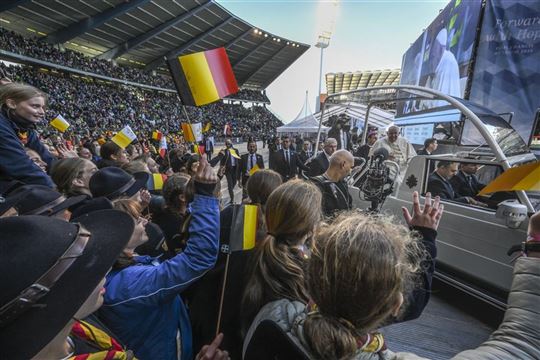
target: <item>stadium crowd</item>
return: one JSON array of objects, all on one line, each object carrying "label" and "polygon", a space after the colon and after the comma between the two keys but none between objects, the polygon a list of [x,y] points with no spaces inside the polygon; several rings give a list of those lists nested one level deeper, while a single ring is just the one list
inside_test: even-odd
[{"label": "stadium crowd", "polygon": [[[142,84],[155,86],[166,89],[170,89],[174,88],[171,77],[168,75],[158,73],[154,75],[146,73],[135,67],[119,65],[109,60],[105,60],[86,56],[82,53],[69,49],[60,50],[53,45],[35,38],[24,37],[12,31],[0,27],[0,49],[41,60],[50,62],[68,67],[122,80],[126,80]],[[234,99],[259,102],[270,103],[268,97],[260,91],[247,89],[241,89],[239,92],[229,97]]]},{"label": "stadium crowd", "polygon": [[[89,132],[96,135],[104,130],[116,131],[128,124],[135,130],[146,132],[159,129],[177,133],[180,129],[180,123],[188,121],[175,93],[157,91],[104,82],[89,78],[82,78],[75,75],[49,71],[28,66],[10,66],[0,63],[0,67],[12,80],[27,83],[42,89],[48,89],[48,106],[45,118],[49,120],[60,114],[74,124],[78,132],[86,134]],[[260,138],[265,134],[274,131],[276,127],[282,125],[281,121],[265,107],[255,106],[247,108],[240,104],[227,104],[220,102],[198,108],[185,106],[190,122],[212,123],[212,135],[221,137],[225,124],[231,124],[231,136],[245,139],[249,136]]]},{"label": "stadium crowd", "polygon": [[[136,90],[113,87],[20,68],[19,80],[38,85],[41,89],[3,79],[0,88],[0,262],[2,291],[0,295],[0,358],[5,359],[248,359],[351,359],[366,360],[419,359],[415,354],[393,352],[378,329],[384,325],[418,318],[429,301],[437,251],[435,239],[444,210],[439,198],[426,194],[424,204],[414,192],[412,210],[403,208],[404,227],[394,219],[352,211],[343,180],[354,166],[346,120],[333,129],[334,136],[326,139],[319,152],[300,138],[294,139],[301,152],[291,150],[292,139],[286,136],[271,143],[270,171],[257,151],[257,143],[250,139],[247,153],[241,154],[228,139],[225,148],[214,154],[203,142],[194,154],[182,143],[160,154],[142,140],[131,145],[106,137],[96,146],[58,136],[48,147],[36,126],[46,117],[47,91],[55,110],[71,111],[76,122],[72,127],[85,126],[92,117],[83,111],[102,111],[95,117],[96,127],[112,126],[144,113],[151,121],[175,101],[161,102],[158,110],[142,107]],[[515,264],[514,281],[504,322],[482,346],[456,354],[459,359],[493,358],[508,359],[540,358],[538,300],[540,296],[540,253],[535,250],[540,234],[540,214],[531,217],[529,235]],[[224,176],[234,185],[238,178],[245,194],[242,204],[220,205],[220,178]],[[209,105],[217,123],[229,110],[222,104]],[[310,172],[311,180],[299,179],[298,169]],[[341,193],[346,207],[331,200]]]}]

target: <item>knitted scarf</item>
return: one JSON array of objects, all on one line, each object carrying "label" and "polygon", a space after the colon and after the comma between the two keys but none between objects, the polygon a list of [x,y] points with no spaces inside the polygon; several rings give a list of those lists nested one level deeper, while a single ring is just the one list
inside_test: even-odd
[{"label": "knitted scarf", "polygon": [[136,360],[136,359],[131,351],[126,351],[116,340],[100,329],[84,321],[76,321],[72,328],[70,336],[78,338],[101,350],[97,352],[87,354],[75,355],[68,360]]}]

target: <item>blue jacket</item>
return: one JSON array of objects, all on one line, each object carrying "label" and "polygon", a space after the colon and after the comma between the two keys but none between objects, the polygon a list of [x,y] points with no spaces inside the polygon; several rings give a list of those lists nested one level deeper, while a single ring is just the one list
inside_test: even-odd
[{"label": "blue jacket", "polygon": [[[29,158],[25,152],[24,146],[17,135],[19,128],[15,123],[7,118],[4,113],[0,111],[0,181],[18,180],[27,184],[36,184],[45,185],[54,188],[55,186],[51,178],[45,173]],[[27,147],[37,152],[50,168],[54,159],[50,153],[40,141],[36,131],[31,129],[27,133]]]},{"label": "blue jacket", "polygon": [[215,265],[219,244],[219,208],[217,199],[196,194],[192,204],[193,210],[189,230],[189,238],[185,251],[162,263],[158,263],[156,259],[146,256],[137,257],[138,264],[116,271],[112,271],[107,275],[104,304],[99,313],[101,318],[116,336],[132,350],[139,359],[145,360],[178,359],[176,340],[179,331],[181,343],[181,360],[189,360],[193,359],[190,321],[185,307],[179,295],[184,290],[193,282],[200,278]]}]

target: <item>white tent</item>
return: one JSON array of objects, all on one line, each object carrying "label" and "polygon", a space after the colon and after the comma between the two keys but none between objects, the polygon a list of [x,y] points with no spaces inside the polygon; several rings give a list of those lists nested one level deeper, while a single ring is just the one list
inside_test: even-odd
[{"label": "white tent", "polygon": [[[306,96],[306,100],[303,107],[299,113],[294,120],[289,123],[282,126],[276,129],[278,133],[301,134],[316,134],[318,130],[319,126],[319,122],[313,114],[310,109],[308,104],[307,95]],[[328,127],[322,126],[322,132],[326,133],[329,129]]]},{"label": "white tent", "polygon": [[[358,103],[346,103],[348,104],[333,105],[326,109],[323,118],[323,123],[327,121],[330,116],[345,113],[352,119],[353,125],[356,125],[359,129],[363,129],[367,107],[366,105]],[[375,106],[370,108],[369,121],[369,125],[374,126],[380,129],[385,129],[394,122],[394,114],[390,112],[381,109]],[[322,114],[319,112],[313,116],[318,120]]]}]

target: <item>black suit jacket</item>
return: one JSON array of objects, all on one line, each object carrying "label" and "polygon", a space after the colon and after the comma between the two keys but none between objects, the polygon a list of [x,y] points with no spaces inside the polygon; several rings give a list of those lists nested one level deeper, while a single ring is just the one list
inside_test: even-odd
[{"label": "black suit jacket", "polygon": [[[234,151],[239,157],[239,153],[237,149],[233,147],[234,148],[227,149],[225,150],[225,154],[220,161],[220,165],[225,167],[226,171],[230,171],[232,167],[232,163],[231,158],[230,151]],[[240,159],[236,158],[235,159],[235,163],[237,168],[240,161]]]},{"label": "black suit jacket", "polygon": [[[248,161],[249,157],[252,154],[247,153],[249,154],[245,154],[241,155],[241,158],[239,162],[238,173],[238,178],[242,178],[242,185],[245,185],[250,176],[245,173],[248,171],[249,165]],[[256,163],[260,169],[265,169],[263,157],[259,154],[255,154],[256,156]]]},{"label": "black suit jacket", "polygon": [[303,164],[305,164],[308,159],[313,155],[313,152],[311,150],[309,153],[303,150],[298,154],[298,155]]},{"label": "black suit jacket", "polygon": [[[338,129],[334,127],[333,127],[329,130],[328,134],[328,138],[335,138],[337,142],[337,150],[342,149],[341,139],[340,132],[343,129]],[[351,136],[350,132],[344,131],[344,134],[346,142],[344,149],[349,150],[349,152],[352,148],[352,145]]]},{"label": "black suit jacket", "polygon": [[418,151],[417,155],[430,155],[425,148],[422,148],[422,149]]},{"label": "black suit jacket", "polygon": [[321,175],[326,172],[329,166],[329,162],[326,155],[323,150],[320,153],[307,164],[306,164],[309,169],[306,174],[310,177]]},{"label": "black suit jacket", "polygon": [[445,180],[434,171],[428,178],[428,185],[427,192],[431,193],[432,197],[438,196],[442,199],[451,200],[464,203],[468,203],[467,199],[463,197],[459,197],[454,191],[452,186],[449,181]]},{"label": "black suit jacket", "polygon": [[485,186],[485,184],[480,183],[475,175],[471,175],[471,183],[467,182],[466,175],[460,170],[457,175],[450,179],[450,183],[452,186],[454,191],[457,195],[462,197],[464,196],[473,197],[477,195],[479,191],[481,191]]},{"label": "black suit jacket", "polygon": [[368,160],[369,156],[369,153],[371,149],[371,146],[365,144],[359,147],[354,155],[358,157],[364,158],[364,159]]},{"label": "black suit jacket", "polygon": [[307,171],[308,169],[300,160],[297,153],[289,148],[290,156],[290,163],[286,163],[285,154],[283,148],[275,153],[274,162],[273,160],[274,170],[276,171],[281,175],[284,181],[286,181],[298,175],[299,168],[303,170]]}]

